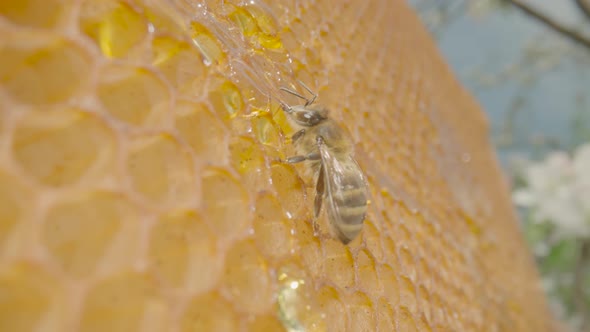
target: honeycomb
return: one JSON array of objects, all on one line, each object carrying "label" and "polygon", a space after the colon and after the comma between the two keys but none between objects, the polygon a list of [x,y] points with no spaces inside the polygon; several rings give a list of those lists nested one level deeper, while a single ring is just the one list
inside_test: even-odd
[{"label": "honeycomb", "polygon": [[[487,137],[488,124],[477,104],[459,85],[413,12],[400,0],[362,1],[296,0],[266,1],[128,0],[2,0],[0,8],[0,331],[557,331],[546,304],[533,263],[520,234],[504,182]],[[358,162],[367,174],[371,197],[368,215],[360,236],[346,246],[330,235],[325,217],[320,218],[317,237],[312,228],[313,185],[303,166],[280,162],[293,153],[289,138],[293,132],[278,104],[299,102],[277,88],[301,89],[298,79],[311,87],[354,143]]]}]

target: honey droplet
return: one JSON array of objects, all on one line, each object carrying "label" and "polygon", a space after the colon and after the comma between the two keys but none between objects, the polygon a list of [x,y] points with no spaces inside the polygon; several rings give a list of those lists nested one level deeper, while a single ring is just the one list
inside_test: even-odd
[{"label": "honey droplet", "polygon": [[111,58],[121,58],[127,56],[133,47],[139,44],[142,40],[146,38],[148,33],[148,23],[144,16],[137,12],[129,4],[122,2],[93,0],[93,1],[84,1],[81,12],[81,26],[83,31],[96,42],[104,55]]},{"label": "honey droplet", "polygon": [[199,60],[199,54],[195,47],[186,42],[180,41],[170,37],[157,37],[152,41],[153,57],[153,63],[168,80],[172,86],[176,88],[182,93],[193,96],[200,96],[204,70],[204,65]]},{"label": "honey droplet", "polygon": [[290,264],[281,268],[278,273],[279,288],[277,301],[278,305],[278,315],[285,328],[288,332],[313,332],[326,331],[326,326],[321,312],[319,306],[314,297],[315,293],[309,279],[302,268],[294,264]]},{"label": "honey droplet", "polygon": [[207,28],[201,24],[196,22],[192,22],[191,25],[192,35],[192,39],[194,43],[199,49],[204,59],[203,60],[205,65],[218,64],[225,60],[226,56],[220,45],[219,41],[215,38]]},{"label": "honey droplet", "polygon": [[227,120],[235,117],[239,112],[243,111],[244,107],[245,107],[242,96],[236,85],[229,81],[225,81],[218,85],[217,88],[210,92],[209,99],[215,109],[221,117]]},{"label": "honey droplet", "polygon": [[242,8],[235,8],[237,9],[228,16],[240,29],[243,35],[248,37],[252,36],[259,31],[256,20],[252,16],[250,13]]}]

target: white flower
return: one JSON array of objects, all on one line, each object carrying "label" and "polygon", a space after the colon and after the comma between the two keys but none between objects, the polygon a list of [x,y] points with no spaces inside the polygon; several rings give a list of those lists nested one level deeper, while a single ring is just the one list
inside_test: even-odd
[{"label": "white flower", "polygon": [[590,237],[590,143],[576,149],[573,159],[566,153],[561,151],[550,153],[544,161],[530,164],[524,171],[524,176],[527,186],[513,192],[513,200],[516,204],[530,209],[533,223],[551,223],[555,225],[557,234],[562,237]]}]

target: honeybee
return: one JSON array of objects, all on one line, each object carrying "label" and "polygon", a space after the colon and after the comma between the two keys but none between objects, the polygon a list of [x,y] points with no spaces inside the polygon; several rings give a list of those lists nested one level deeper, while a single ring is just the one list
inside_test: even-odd
[{"label": "honeybee", "polygon": [[321,211],[323,201],[325,203],[331,231],[342,243],[347,244],[360,233],[367,210],[368,190],[364,174],[353,156],[354,148],[342,129],[333,120],[329,118],[327,109],[313,104],[317,97],[303,82],[299,82],[313,97],[309,99],[294,91],[283,87],[282,90],[306,101],[303,105],[289,106],[281,102],[281,106],[289,121],[296,131],[291,140],[298,155],[287,158],[286,162],[292,164],[306,161],[316,180],[314,207],[314,229]]}]

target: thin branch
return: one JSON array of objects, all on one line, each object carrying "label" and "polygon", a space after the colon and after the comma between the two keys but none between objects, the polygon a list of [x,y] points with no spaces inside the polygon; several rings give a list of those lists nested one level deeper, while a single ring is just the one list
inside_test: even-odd
[{"label": "thin branch", "polygon": [[[534,18],[540,22],[573,41],[589,49],[590,49],[590,38],[582,34],[570,27],[566,26],[561,23],[554,20],[548,16],[534,8],[530,5],[520,0],[505,0],[509,3],[513,5],[519,9],[526,14]],[[583,0],[576,0],[581,1]]]},{"label": "thin branch", "polygon": [[574,302],[575,310],[583,317],[582,326],[582,331],[587,331],[590,326],[590,322],[588,319],[589,309],[586,304],[586,294],[584,285],[586,281],[586,273],[590,259],[590,241],[586,240],[582,240],[578,257],[574,273],[573,289],[574,293]]},{"label": "thin branch", "polygon": [[576,3],[578,7],[586,17],[590,20],[590,0],[575,0]]}]

